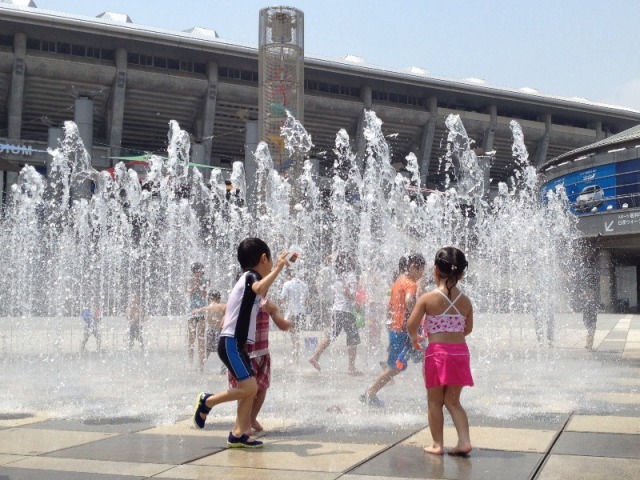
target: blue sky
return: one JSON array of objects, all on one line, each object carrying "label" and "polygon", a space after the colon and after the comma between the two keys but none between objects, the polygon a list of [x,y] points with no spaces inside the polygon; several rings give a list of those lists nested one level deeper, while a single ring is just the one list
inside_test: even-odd
[{"label": "blue sky", "polygon": [[309,55],[338,58],[350,54],[363,57],[369,64],[392,68],[421,67],[434,76],[456,79],[478,78],[493,86],[515,88],[530,87],[547,94],[581,98],[640,110],[640,59],[638,52],[640,0],[531,0],[458,0],[449,2],[430,0],[292,0],[280,3],[250,0],[153,0],[34,0],[38,8],[91,16],[107,11],[128,14],[135,24],[179,30],[196,26],[215,29],[221,38],[257,46],[259,9],[272,5],[285,5],[301,9],[305,16],[305,53]]}]

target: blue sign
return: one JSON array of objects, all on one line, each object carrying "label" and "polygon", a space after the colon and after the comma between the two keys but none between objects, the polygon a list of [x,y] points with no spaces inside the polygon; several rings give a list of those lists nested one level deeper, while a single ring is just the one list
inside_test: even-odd
[{"label": "blue sign", "polygon": [[640,207],[640,158],[616,164],[617,182],[617,208],[622,208],[626,204],[628,208]]},{"label": "blue sign", "polygon": [[572,212],[578,215],[612,210],[622,208],[640,206],[640,158],[627,161],[603,165],[567,174],[550,181],[542,186],[541,193],[544,197],[549,190],[554,190],[560,185],[564,186],[570,203]]}]

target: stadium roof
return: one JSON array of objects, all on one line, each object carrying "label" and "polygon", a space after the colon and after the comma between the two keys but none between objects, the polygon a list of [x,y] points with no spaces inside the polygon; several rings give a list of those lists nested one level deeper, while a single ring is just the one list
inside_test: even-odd
[{"label": "stadium roof", "polygon": [[555,166],[571,158],[598,152],[600,150],[611,149],[611,147],[622,146],[626,144],[640,141],[640,124],[636,126],[616,134],[594,143],[575,149],[553,158],[539,167],[542,172],[550,167]]}]

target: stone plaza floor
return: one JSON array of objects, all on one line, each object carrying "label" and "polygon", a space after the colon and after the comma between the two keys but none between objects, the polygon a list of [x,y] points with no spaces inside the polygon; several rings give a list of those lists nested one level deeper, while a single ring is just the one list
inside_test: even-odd
[{"label": "stone plaza floor", "polygon": [[[595,352],[584,352],[582,332],[559,347],[569,357],[593,356],[592,365],[615,363],[615,369],[604,371],[609,377],[605,388],[589,388],[601,382],[595,375],[579,387],[589,392],[586,402],[576,406],[561,399],[551,404],[537,402],[530,415],[512,417],[496,415],[484,396],[471,396],[463,402],[469,414],[474,451],[466,458],[428,455],[422,451],[431,438],[423,413],[421,421],[402,421],[400,391],[411,384],[397,376],[397,384],[381,391],[380,396],[388,400],[388,407],[400,420],[390,429],[384,421],[374,420],[385,415],[385,409],[371,411],[353,399],[328,404],[325,414],[330,417],[360,412],[363,422],[356,428],[339,428],[311,422],[289,421],[286,415],[266,416],[263,450],[227,449],[226,437],[233,418],[231,410],[213,411],[204,430],[195,430],[187,412],[198,387],[190,393],[184,413],[174,421],[160,425],[146,422],[138,417],[123,417],[91,421],[53,417],[47,413],[45,397],[41,399],[43,407],[40,411],[23,412],[0,411],[0,479],[22,480],[39,479],[207,479],[211,478],[240,479],[370,480],[415,478],[426,479],[636,479],[640,477],[640,315],[604,315],[599,319]],[[326,372],[317,373],[305,364],[302,374],[302,390],[311,389]],[[373,369],[358,379],[345,378],[343,382],[357,382],[352,390],[363,389],[375,377]],[[455,443],[455,431],[449,421],[445,427],[445,444]],[[527,402],[510,393],[508,397],[497,397],[496,403]],[[282,387],[277,384],[269,394],[277,398]],[[537,396],[556,394],[537,390]],[[315,391],[319,399],[323,392]]]}]

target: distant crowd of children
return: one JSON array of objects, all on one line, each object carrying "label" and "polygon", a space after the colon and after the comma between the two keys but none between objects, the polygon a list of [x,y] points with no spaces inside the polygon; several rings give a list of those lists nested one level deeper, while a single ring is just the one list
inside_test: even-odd
[{"label": "distant crowd of children", "polygon": [[[226,304],[222,304],[218,292],[211,292],[208,305],[198,305],[208,285],[200,276],[201,266],[195,263],[193,281],[188,290],[194,307],[191,312],[189,346],[207,324],[206,345],[218,342],[215,346],[205,348],[199,357],[201,366],[211,350],[215,350],[228,371],[229,388],[215,393],[199,392],[195,402],[193,420],[197,428],[204,428],[207,417],[215,406],[228,402],[237,402],[236,420],[227,438],[228,447],[259,448],[264,444],[253,435],[264,429],[257,418],[270,385],[269,317],[279,330],[292,332],[292,361],[297,361],[300,354],[299,332],[304,323],[310,299],[309,287],[289,269],[280,297],[287,307],[285,318],[276,304],[266,298],[269,289],[283,269],[289,265],[288,252],[283,252],[274,262],[268,244],[257,238],[247,238],[239,244],[237,254],[242,273],[230,293]],[[385,406],[376,394],[406,367],[405,356],[420,356],[427,393],[427,407],[432,443],[425,448],[426,452],[439,455],[444,453],[443,433],[444,407],[450,413],[458,434],[458,442],[448,453],[452,455],[468,455],[472,449],[466,412],[459,401],[463,386],[473,386],[469,354],[465,339],[473,330],[473,310],[470,299],[459,289],[459,282],[465,274],[467,263],[464,253],[452,246],[437,251],[433,267],[434,288],[428,292],[418,295],[418,283],[425,271],[426,261],[421,254],[411,254],[402,258],[392,286],[387,309],[389,343],[386,367],[359,399],[371,407]],[[356,367],[356,353],[360,340],[355,312],[358,293],[355,263],[349,255],[339,254],[335,259],[333,272],[324,272],[333,293],[330,324],[324,336],[309,359],[310,364],[319,372],[321,355],[344,330],[347,339],[348,374],[363,375]],[[189,357],[190,362],[194,348],[190,346]]]},{"label": "distant crowd of children", "polygon": [[[290,332],[292,344],[290,361],[297,363],[301,353],[300,332],[306,325],[312,293],[306,283],[289,268],[279,296],[285,307],[284,315],[276,304],[267,298],[270,287],[285,267],[290,266],[290,252],[284,252],[274,261],[267,243],[258,238],[247,238],[238,245],[237,258],[242,271],[224,304],[219,291],[211,290],[203,265],[198,262],[191,265],[191,276],[186,289],[190,312],[187,324],[187,361],[190,366],[197,348],[197,367],[201,372],[210,353],[216,352],[223,365],[222,373],[227,373],[229,387],[216,393],[198,393],[192,421],[202,429],[212,408],[225,402],[237,402],[236,420],[227,438],[229,447],[260,448],[264,444],[253,435],[264,430],[258,418],[271,382],[271,358],[269,348],[270,318],[279,330]],[[459,400],[463,387],[473,385],[469,351],[465,339],[473,330],[473,308],[470,300],[458,287],[466,271],[467,261],[463,252],[453,247],[444,247],[437,252],[433,265],[434,288],[425,293],[420,292],[419,283],[425,272],[426,262],[422,254],[412,253],[401,257],[393,279],[384,316],[388,334],[387,358],[383,370],[360,397],[360,401],[371,407],[384,407],[384,402],[377,394],[407,367],[407,358],[420,362],[427,393],[428,422],[433,442],[424,449],[428,453],[440,455],[444,453],[443,425],[445,408],[450,414],[458,434],[458,442],[448,453],[454,455],[468,455],[472,450],[467,415]],[[363,375],[356,367],[357,346],[361,343],[357,316],[365,316],[366,291],[358,287],[355,263],[352,256],[342,252],[320,270],[319,315],[329,317],[325,334],[308,360],[313,368],[320,372],[322,354],[344,330],[346,337],[349,375]],[[129,297],[125,311],[128,327],[128,344],[130,351],[138,342],[141,352],[145,351],[144,328],[148,317],[137,292]],[[101,346],[101,311],[84,307],[81,314],[85,328],[81,348],[83,352],[90,337],[95,336],[98,352]]]},{"label": "distant crowd of children", "polygon": [[[203,428],[212,408],[223,403],[237,402],[236,420],[227,437],[227,446],[237,448],[261,448],[264,444],[254,436],[265,429],[258,419],[271,382],[271,358],[269,348],[270,318],[279,330],[290,333],[292,345],[289,361],[298,364],[301,353],[300,331],[309,327],[310,304],[314,305],[313,329],[324,328],[325,332],[307,362],[320,373],[322,355],[344,330],[346,337],[348,362],[347,373],[354,376],[364,375],[356,366],[357,349],[361,341],[359,330],[368,322],[371,334],[379,339],[380,325],[385,324],[388,336],[387,358],[381,364],[383,370],[358,398],[368,407],[381,408],[386,404],[377,394],[406,369],[408,358],[420,364],[427,395],[427,413],[432,442],[423,449],[428,453],[441,456],[445,451],[443,434],[445,409],[450,413],[459,441],[446,453],[465,456],[472,451],[468,418],[460,400],[463,387],[474,386],[466,337],[473,332],[474,319],[472,301],[459,287],[468,267],[465,253],[454,247],[443,247],[436,254],[431,269],[432,287],[428,292],[421,281],[428,265],[423,255],[412,253],[402,256],[392,279],[388,299],[367,291],[367,282],[358,281],[353,256],[343,252],[327,259],[316,278],[317,298],[312,298],[310,287],[289,268],[279,296],[285,313],[266,294],[284,268],[291,266],[292,256],[284,251],[274,260],[268,245],[259,238],[246,238],[237,247],[237,257],[241,271],[224,304],[220,291],[212,290],[203,265],[198,262],[191,265],[191,276],[186,289],[190,313],[187,324],[187,364],[191,365],[197,348],[197,368],[202,372],[209,356],[215,351],[223,365],[221,373],[226,373],[229,387],[215,393],[198,393],[192,418],[197,428]],[[145,351],[144,327],[149,319],[138,292],[129,296],[125,311],[128,327],[129,351],[138,343],[141,353]],[[101,310],[84,307],[80,313],[85,328],[80,351],[84,352],[89,338],[95,337],[97,351],[101,348]],[[588,324],[587,348],[592,348],[596,320]],[[380,278],[365,278],[372,286],[384,284]],[[536,331],[540,341],[539,322],[536,318]]]}]

